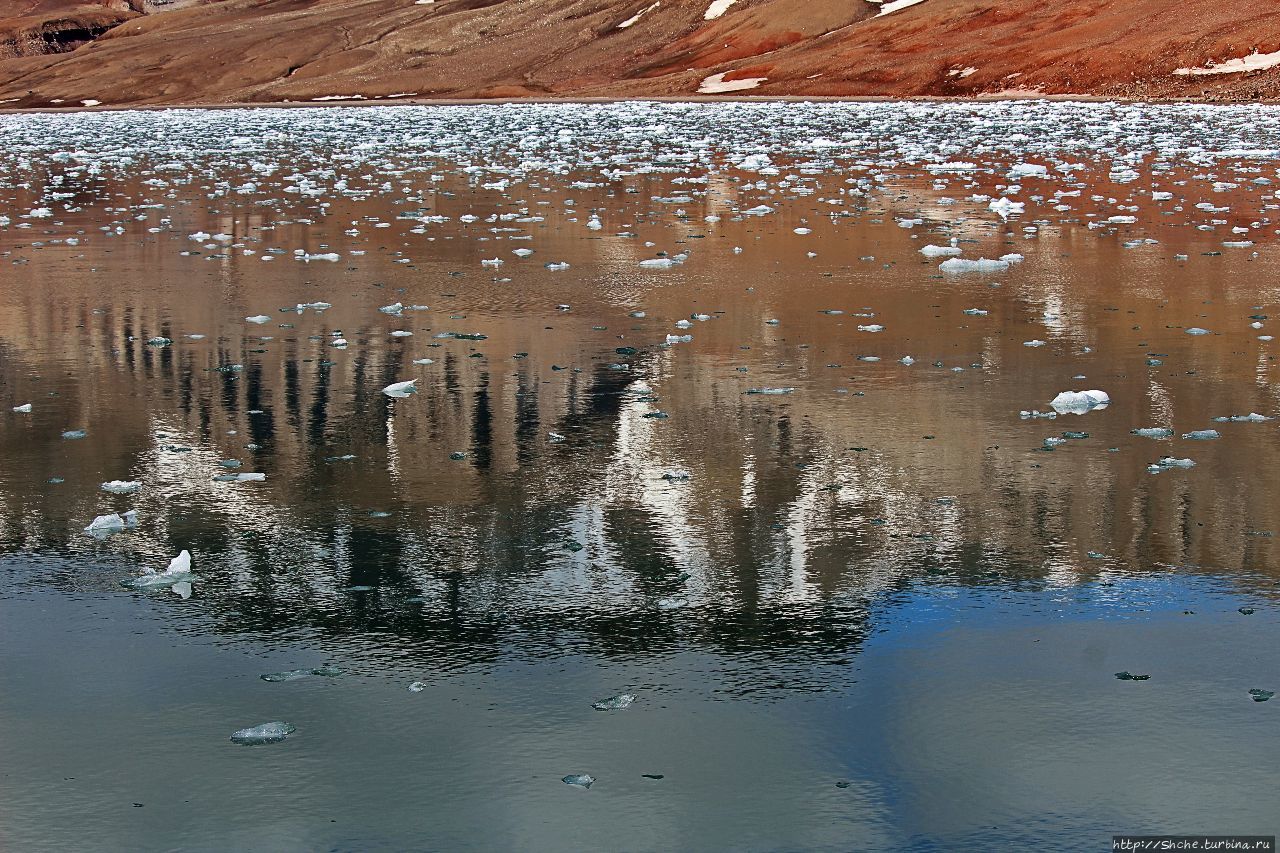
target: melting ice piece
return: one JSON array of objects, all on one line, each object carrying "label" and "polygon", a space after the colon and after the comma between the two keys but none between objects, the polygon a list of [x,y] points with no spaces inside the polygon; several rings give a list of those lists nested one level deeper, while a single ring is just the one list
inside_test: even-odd
[{"label": "melting ice piece", "polygon": [[244,318],[248,322],[261,325],[269,322],[271,318],[267,315],[257,315]]},{"label": "melting ice piece", "polygon": [[958,256],[963,253],[961,248],[954,246],[940,246],[929,244],[919,250],[920,253],[926,257],[931,257]]},{"label": "melting ice piece", "polygon": [[1083,414],[1091,410],[1107,406],[1110,402],[1110,396],[1105,392],[1096,389],[1081,392],[1073,391],[1065,391],[1058,394],[1050,403],[1054,410],[1059,413],[1068,413]]},{"label": "melting ice piece", "polygon": [[745,393],[751,395],[776,395],[789,394],[795,391],[795,387],[779,387],[775,388],[769,387],[762,387],[760,388],[749,388]]},{"label": "melting ice piece", "polygon": [[989,205],[989,209],[997,214],[1003,219],[1014,213],[1020,213],[1024,212],[1025,203],[1021,202],[1014,202],[1004,197],[992,202]]},{"label": "melting ice piece", "polygon": [[573,774],[563,777],[562,781],[568,785],[575,786],[587,789],[596,781],[595,777],[588,774]]},{"label": "melting ice piece", "polygon": [[1182,438],[1188,440],[1215,440],[1220,438],[1220,434],[1217,430],[1211,429],[1205,430],[1197,430],[1182,434]]},{"label": "melting ice piece", "polygon": [[1208,330],[1200,327],[1192,327],[1185,330],[1186,334],[1197,336],[1208,335],[1212,333]]},{"label": "melting ice piece", "polygon": [[265,681],[275,683],[293,681],[313,676],[334,677],[342,674],[342,670],[331,667],[319,667],[321,668],[302,669],[264,674],[259,677]]},{"label": "melting ice piece", "polygon": [[272,721],[236,731],[230,736],[230,740],[241,745],[254,745],[274,743],[285,740],[287,736],[296,731],[296,726],[283,721]]},{"label": "melting ice piece", "polygon": [[427,687],[427,683],[420,681],[415,681],[408,685],[407,689],[409,692],[416,693],[423,692]]},{"label": "melting ice piece", "polygon": [[189,581],[181,581],[170,586],[170,590],[184,600],[190,599],[193,593],[192,583]]},{"label": "melting ice piece", "polygon": [[1195,462],[1188,458],[1180,459],[1172,457],[1164,457],[1148,467],[1148,470],[1154,473],[1173,468],[1188,469],[1195,466]]},{"label": "melting ice piece", "polygon": [[138,518],[136,510],[131,510],[122,515],[115,513],[95,517],[91,524],[84,528],[84,532],[97,538],[104,538],[112,533],[134,528],[138,525]]},{"label": "melting ice piece", "polygon": [[417,386],[418,379],[410,380],[409,381],[394,383],[382,389],[384,394],[391,397],[400,398],[405,398],[417,392]]},{"label": "melting ice piece", "polygon": [[70,430],[62,432],[61,437],[66,440],[74,440],[86,438],[87,433],[85,430]]},{"label": "melting ice piece", "polygon": [[1237,415],[1217,417],[1212,419],[1216,422],[1243,422],[1258,423],[1273,420],[1273,418],[1256,413],[1251,413],[1247,415]]},{"label": "melting ice piece", "polygon": [[880,324],[870,324],[866,325],[860,325],[856,327],[858,331],[875,333],[883,331],[885,327]]},{"label": "melting ice piece", "polygon": [[620,710],[628,708],[636,699],[636,696],[628,693],[623,693],[591,704],[594,709],[603,711]]},{"label": "melting ice piece", "polygon": [[111,493],[123,495],[132,493],[137,491],[141,488],[142,484],[136,481],[124,481],[114,480],[101,484],[101,490]]},{"label": "melting ice piece", "polygon": [[124,582],[126,586],[137,588],[146,588],[158,586],[168,586],[183,582],[189,583],[198,578],[191,572],[192,561],[191,554],[186,550],[182,550],[179,555],[173,558],[165,571],[159,572],[149,568],[144,570],[144,574],[138,577]]},{"label": "melting ice piece", "polygon": [[656,258],[643,260],[639,262],[639,266],[646,268],[663,269],[674,267],[678,263],[673,258],[668,257],[664,258]]},{"label": "melting ice piece", "polygon": [[1006,260],[981,258],[976,260],[957,258],[951,258],[939,264],[939,268],[943,273],[954,274],[1001,271],[1009,268],[1010,262]]},{"label": "melting ice piece", "polygon": [[1143,437],[1156,439],[1169,437],[1173,435],[1172,429],[1164,428],[1140,428],[1131,430],[1131,434]]},{"label": "melting ice piece", "polygon": [[390,305],[380,307],[378,310],[383,313],[397,315],[401,313],[404,309],[403,304],[398,302]]},{"label": "melting ice piece", "polygon": [[28,403],[17,406],[12,407],[12,411],[16,413],[32,413],[32,403]]}]

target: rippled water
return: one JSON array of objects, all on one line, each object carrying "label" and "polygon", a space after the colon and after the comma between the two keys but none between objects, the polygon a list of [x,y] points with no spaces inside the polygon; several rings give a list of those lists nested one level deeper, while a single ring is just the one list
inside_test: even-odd
[{"label": "rippled water", "polygon": [[[623,850],[1101,849],[1113,832],[1276,833],[1280,804],[1270,777],[1280,700],[1254,701],[1248,690],[1280,690],[1278,379],[1271,333],[1280,296],[1280,110],[1094,105],[621,105],[152,112],[0,117],[0,844],[5,849],[380,850],[605,848]],[[193,595],[123,585],[187,549],[193,557]],[[230,742],[231,732],[275,719],[297,726],[284,742],[248,747]],[[1007,262],[1003,269],[947,273],[925,245]],[[1057,414],[1049,403],[1062,391],[1105,390],[1109,406]],[[134,509],[138,526],[98,538],[82,531],[96,516]],[[329,666],[342,672],[271,683],[260,675]],[[626,692],[634,705],[600,712],[591,703]],[[416,394],[395,399],[381,389],[416,378]],[[102,491],[110,480],[140,483],[131,495]],[[561,781],[572,773],[596,778],[588,790]]]}]

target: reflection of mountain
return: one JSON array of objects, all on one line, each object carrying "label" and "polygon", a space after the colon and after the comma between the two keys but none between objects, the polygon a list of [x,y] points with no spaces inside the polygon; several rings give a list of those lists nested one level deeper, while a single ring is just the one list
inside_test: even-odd
[{"label": "reflection of mountain", "polygon": [[[529,652],[577,641],[602,654],[662,653],[690,641],[791,664],[842,659],[863,641],[868,603],[911,582],[1073,584],[1120,571],[1158,571],[1162,564],[1275,571],[1270,532],[1280,521],[1280,505],[1262,476],[1278,461],[1272,425],[1229,425],[1221,442],[1186,446],[1131,437],[1128,429],[1157,422],[1200,429],[1216,414],[1276,410],[1276,384],[1240,337],[1187,338],[1178,327],[1193,320],[1224,329],[1253,310],[1244,258],[1215,261],[1220,279],[1205,285],[1202,266],[1170,264],[1171,249],[1126,251],[1072,223],[1043,224],[1035,241],[1015,240],[980,207],[931,219],[939,194],[909,174],[868,195],[872,214],[831,218],[816,207],[844,178],[812,176],[813,194],[774,195],[717,177],[713,197],[659,176],[571,188],[544,178],[501,194],[450,174],[434,184],[429,221],[401,218],[400,190],[293,198],[262,178],[260,192],[209,198],[199,182],[85,181],[68,211],[31,230],[3,232],[10,263],[0,314],[0,386],[6,399],[35,401],[34,415],[0,419],[0,542],[6,550],[94,550],[76,531],[97,513],[136,504],[97,492],[104,479],[141,479],[142,529],[100,546],[152,565],[183,546],[197,554],[200,599],[227,632],[287,628],[333,635],[374,632],[409,654],[464,647],[481,658],[515,635]],[[915,250],[953,235],[1029,257],[995,289],[979,281],[942,281]],[[1108,411],[1050,421],[1019,422],[1018,410],[1039,407],[1079,372],[1107,388],[1116,402]],[[265,484],[212,483],[225,458],[269,475]],[[1197,470],[1148,475],[1145,464],[1170,451],[1197,456]],[[635,265],[659,250],[692,252],[684,266],[658,274]],[[658,347],[677,319],[697,313],[690,342]],[[1193,250],[1200,244],[1151,217],[1138,226]],[[393,402],[380,388],[417,375],[421,393]],[[1049,453],[1035,448],[1067,429],[1091,434]],[[293,249],[340,252],[340,263],[293,261]],[[538,211],[543,220],[505,223],[484,220],[500,211]],[[765,198],[780,209],[769,218],[732,217]],[[432,306],[393,317],[375,310],[394,301]],[[321,298],[334,306],[324,313],[277,310]],[[796,386],[789,396],[743,395],[754,386]],[[13,208],[34,204],[26,188],[12,188]],[[434,337],[443,331],[484,333],[485,340]],[[124,231],[103,237],[96,226],[116,218]],[[927,222],[911,230],[893,222],[919,213]],[[873,312],[884,333],[856,332]],[[583,226],[592,209],[606,222],[598,233]],[[71,427],[89,430],[80,442],[58,438]],[[270,264],[259,260],[269,246],[287,251]],[[137,208],[106,213],[122,194]],[[343,351],[328,344],[338,330],[352,343]],[[571,270],[550,272],[541,264],[563,258]],[[1145,364],[1150,352],[1164,352],[1163,370]],[[537,250],[527,262],[509,253],[514,246]],[[241,319],[262,312],[273,320],[256,327]],[[496,271],[478,264],[495,255],[508,261]],[[146,345],[155,334],[173,338],[170,348]],[[197,229],[229,238],[187,239]],[[961,313],[980,303],[989,317]],[[82,231],[80,244],[53,243]],[[684,469],[689,482],[662,479]]]}]

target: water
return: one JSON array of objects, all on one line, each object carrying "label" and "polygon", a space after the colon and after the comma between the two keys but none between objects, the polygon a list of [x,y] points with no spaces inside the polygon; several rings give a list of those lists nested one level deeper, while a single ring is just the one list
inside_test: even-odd
[{"label": "water", "polygon": [[[3,117],[0,142],[0,846],[17,849],[363,850],[516,849],[1100,849],[1113,832],[1276,833],[1280,802],[1270,781],[1279,704],[1249,697],[1280,679],[1275,421],[1218,423],[1224,415],[1279,415],[1274,330],[1280,110],[1092,105],[619,105],[109,113]],[[186,549],[192,553],[192,597],[122,585]],[[966,259],[1024,256],[1003,270],[947,275],[920,248],[954,242]],[[1097,389],[1112,401],[1082,414],[1027,418],[1063,391]],[[270,720],[297,726],[283,742],[241,747],[229,735]],[[83,533],[94,517],[137,509],[138,526],[100,538]],[[591,705],[626,693],[635,703],[605,712]],[[393,399],[382,388],[415,379],[416,393]],[[270,682],[260,676],[315,669],[326,674]],[[130,495],[102,490],[111,480],[143,484]]]}]

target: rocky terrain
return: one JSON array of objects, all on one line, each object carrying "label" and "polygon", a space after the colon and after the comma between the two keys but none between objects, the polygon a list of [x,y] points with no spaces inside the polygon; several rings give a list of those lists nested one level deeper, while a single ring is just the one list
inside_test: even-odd
[{"label": "rocky terrain", "polygon": [[1274,100],[1280,97],[1280,2],[1269,0],[900,0],[882,6],[865,0],[433,0],[100,0],[0,0],[0,108],[60,108],[93,106],[505,98],[729,97],[993,97],[1088,96],[1143,99]]}]

